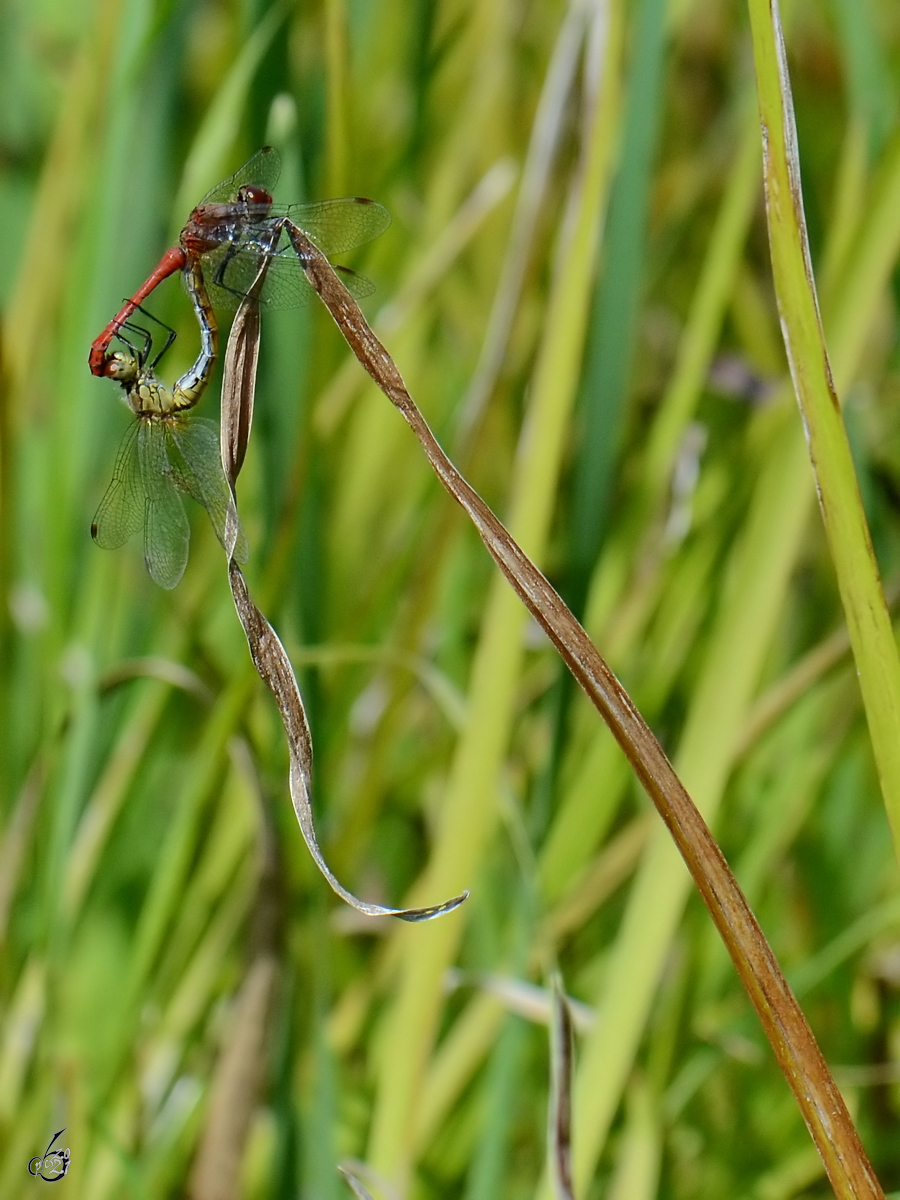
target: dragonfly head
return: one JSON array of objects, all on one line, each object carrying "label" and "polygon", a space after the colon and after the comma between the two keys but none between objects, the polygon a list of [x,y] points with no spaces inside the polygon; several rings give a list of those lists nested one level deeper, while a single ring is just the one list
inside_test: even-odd
[{"label": "dragonfly head", "polygon": [[107,357],[104,364],[104,374],[108,377],[127,386],[135,381],[140,371],[140,364],[138,358],[130,352],[117,351]]}]

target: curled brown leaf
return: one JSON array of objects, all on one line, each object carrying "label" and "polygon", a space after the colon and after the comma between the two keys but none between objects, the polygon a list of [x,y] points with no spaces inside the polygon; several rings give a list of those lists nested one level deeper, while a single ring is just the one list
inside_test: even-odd
[{"label": "curled brown leaf", "polygon": [[235,484],[242,465],[251,430],[260,332],[258,294],[264,280],[268,260],[263,259],[254,284],[236,314],[227,346],[223,384],[220,442],[223,468],[232,495],[225,530],[229,580],[235,607],[246,636],[253,664],[275,699],[286,734],[290,757],[289,783],[292,801],[301,831],[314,861],[335,893],[366,916],[394,916],[408,922],[426,921],[457,908],[468,897],[468,891],[434,906],[411,908],[393,908],[361,900],[343,886],[328,867],[317,839],[311,800],[312,742],[302,698],[290,660],[274,628],[252,600],[242,570],[233,555],[239,529]]}]

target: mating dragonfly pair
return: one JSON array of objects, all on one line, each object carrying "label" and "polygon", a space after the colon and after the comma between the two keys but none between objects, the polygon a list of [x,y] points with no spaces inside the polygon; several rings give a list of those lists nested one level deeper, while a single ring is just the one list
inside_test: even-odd
[{"label": "mating dragonfly pair", "polygon": [[[89,361],[92,373],[118,381],[135,418],[118,451],[113,477],[92,524],[92,537],[101,547],[114,549],[143,528],[145,561],[152,578],[164,588],[173,588],[183,576],[188,554],[189,526],[180,494],[188,493],[205,508],[222,543],[230,495],[220,462],[217,429],[211,421],[195,417],[192,412],[208,384],[218,352],[218,329],[213,309],[235,310],[254,285],[264,263],[267,271],[257,299],[263,308],[300,308],[315,294],[303,271],[298,235],[304,235],[326,255],[348,251],[375,238],[390,225],[390,214],[378,203],[358,196],[278,208],[271,197],[280,172],[280,157],[275,149],[265,146],[234,174],[211,190],[192,212],[179,237],[179,246],[167,251],[156,268],[92,344]],[[157,377],[156,368],[175,336],[171,329],[161,350],[154,355],[152,334],[132,319],[147,296],[165,279],[180,271],[200,327],[201,351],[193,366],[169,389]],[[348,289],[359,299],[375,290],[368,280],[346,268],[334,266]],[[239,562],[247,558],[247,541],[241,534],[234,553]],[[110,350],[114,339],[121,348]]]}]

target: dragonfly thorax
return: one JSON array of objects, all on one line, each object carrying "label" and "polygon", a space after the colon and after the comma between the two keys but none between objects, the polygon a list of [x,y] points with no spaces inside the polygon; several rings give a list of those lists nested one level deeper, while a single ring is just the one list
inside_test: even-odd
[{"label": "dragonfly thorax", "polygon": [[172,391],[164,385],[149,371],[145,369],[137,377],[130,380],[120,380],[126,393],[126,402],[137,416],[167,415],[177,411],[177,405]]},{"label": "dragonfly thorax", "polygon": [[136,415],[153,414],[167,414],[176,410],[176,405],[173,392],[163,385],[149,368],[142,366],[142,360],[132,354],[117,351],[107,361],[106,374],[120,383],[125,393],[125,398],[128,405]]},{"label": "dragonfly thorax", "polygon": [[249,186],[241,189],[241,194],[237,200],[229,203],[204,203],[195,208],[180,235],[181,246],[191,255],[203,255],[224,244],[240,241],[246,230],[265,222],[272,207],[272,198],[265,190],[254,186]]}]

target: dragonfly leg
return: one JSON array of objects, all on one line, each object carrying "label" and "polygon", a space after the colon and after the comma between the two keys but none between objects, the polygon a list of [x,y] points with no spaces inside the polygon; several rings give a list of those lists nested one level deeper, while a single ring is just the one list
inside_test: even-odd
[{"label": "dragonfly leg", "polygon": [[[149,370],[153,371],[176,339],[176,331],[142,306],[138,304],[135,309],[166,331],[166,340],[162,348],[148,363],[153,347],[153,335],[146,329],[131,321],[126,322],[122,327],[141,333],[145,339],[144,352],[140,359],[142,368],[146,363]],[[121,333],[117,333],[117,337],[121,338]]]},{"label": "dragonfly leg", "polygon": [[[126,321],[116,333],[115,339],[128,349],[134,357],[138,370],[143,369],[152,348],[152,336],[148,330],[130,321]],[[139,335],[142,339],[143,344],[139,348],[130,338],[125,336],[125,331],[131,334]]]},{"label": "dragonfly leg", "polygon": [[92,374],[99,376],[107,375],[110,358],[108,351],[111,341],[144,299],[166,278],[187,266],[188,257],[183,248],[178,247],[167,251],[158,265],[138,291],[127,301],[113,319],[93,342],[89,356],[89,364]]},{"label": "dragonfly leg", "polygon": [[248,253],[256,256],[260,265],[268,257],[275,255],[282,232],[292,222],[286,217],[266,219],[265,224],[264,236],[254,237],[254,245],[252,251],[241,237],[235,237],[229,244],[218,265],[212,283],[218,288],[241,300],[247,295],[247,287],[233,287],[226,279],[226,272],[239,254],[243,255],[245,260]]}]

